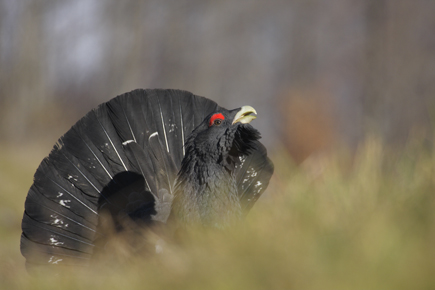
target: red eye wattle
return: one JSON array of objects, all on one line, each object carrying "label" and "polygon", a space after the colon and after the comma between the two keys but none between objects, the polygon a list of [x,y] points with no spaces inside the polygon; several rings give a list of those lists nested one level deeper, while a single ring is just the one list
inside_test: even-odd
[{"label": "red eye wattle", "polygon": [[216,120],[220,120],[222,121],[226,118],[222,115],[224,114],[218,113],[213,115],[212,115],[209,122],[209,127],[210,127],[214,124]]}]

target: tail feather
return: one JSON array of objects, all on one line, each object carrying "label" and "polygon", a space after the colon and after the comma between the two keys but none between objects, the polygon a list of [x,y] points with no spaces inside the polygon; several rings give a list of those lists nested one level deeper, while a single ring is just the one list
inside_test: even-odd
[{"label": "tail feather", "polygon": [[[91,240],[85,239],[78,235],[64,230],[55,226],[50,225],[34,220],[29,216],[25,214],[25,222],[22,226],[23,232],[25,232],[25,236],[30,240],[37,243],[42,244],[53,246],[60,248],[64,248],[80,252],[91,254],[93,250],[94,246]],[[47,241],[46,236],[41,236],[40,233],[42,231],[47,232],[49,237]]]},{"label": "tail feather", "polygon": [[173,193],[173,188],[176,177],[178,170],[171,156],[162,148],[162,144],[159,138],[150,138],[149,145],[149,150],[153,156],[150,161],[151,161],[154,169],[154,175],[156,176],[157,188],[160,189],[165,189],[172,193]]},{"label": "tail feather", "polygon": [[91,259],[92,254],[86,253],[78,252],[74,250],[38,243],[27,238],[25,234],[22,234],[20,244],[21,252],[26,258],[26,266],[38,266],[55,265],[59,264],[71,266],[81,266],[88,265]]},{"label": "tail feather", "polygon": [[[175,164],[181,164],[181,161],[184,155],[183,153],[184,139],[183,116],[179,109],[180,98],[175,95],[176,91],[171,91],[171,94],[168,94],[168,92],[162,91],[157,92],[159,99],[159,108],[161,112],[161,116],[162,120],[165,125],[166,136],[168,140],[169,152],[170,152]],[[176,167],[178,171],[179,168]],[[183,94],[186,96],[186,93]]]},{"label": "tail feather", "polygon": [[[174,167],[175,165],[167,164],[172,162],[172,159],[165,159],[166,155],[161,153],[156,155],[152,154],[147,155],[144,150],[142,150],[138,144],[134,142],[130,142],[125,145],[127,151],[131,157],[132,161],[131,163],[136,165],[137,169],[137,172],[145,176],[149,175],[151,169],[154,176],[151,193],[154,198],[154,203],[145,202],[147,197],[143,196],[134,196],[135,200],[131,199],[131,203],[136,201],[136,206],[130,209],[130,216],[140,216],[143,220],[146,214],[150,219],[166,222],[170,212],[173,193],[171,184],[174,180],[169,178],[166,173],[171,166]],[[150,208],[151,205],[154,208]]]},{"label": "tail feather", "polygon": [[149,150],[143,150],[140,145],[133,141],[124,143],[124,145],[126,154],[129,161],[132,166],[134,172],[138,173],[144,177],[145,186],[145,190],[150,191],[154,196],[158,189],[157,186],[158,183],[156,179],[153,163],[149,161],[156,157],[151,154]]},{"label": "tail feather", "polygon": [[29,191],[29,198],[27,199],[25,204],[26,210],[25,212],[26,216],[41,223],[53,226],[71,233],[76,234],[86,239],[91,240],[95,237],[96,232],[95,227],[98,221],[96,218],[90,219],[86,216],[84,217],[71,210],[71,208],[67,208],[61,204],[49,199],[44,195],[39,192],[36,188],[32,187]]},{"label": "tail feather", "polygon": [[115,174],[121,172],[129,170],[129,165],[122,149],[122,142],[113,124],[112,123],[108,114],[108,109],[105,103],[93,110],[80,120],[80,125],[86,132],[87,137],[93,142],[103,155]]},{"label": "tail feather", "polygon": [[35,181],[27,198],[26,201],[39,198],[39,196],[43,196],[73,213],[79,216],[85,217],[90,221],[95,221],[94,224],[97,224],[96,220],[98,203],[98,196],[87,194],[82,190],[90,188],[88,187],[80,187],[80,182],[72,183],[71,179],[79,179],[70,174],[71,178],[63,178],[52,164],[48,160],[50,159],[44,159],[35,174]]},{"label": "tail feather", "polygon": [[127,93],[116,98],[107,103],[109,117],[115,128],[118,135],[119,135],[121,142],[132,140],[135,142],[143,144],[144,136],[144,129],[146,126],[143,116],[137,108],[136,105],[141,105],[134,101],[136,100],[135,95],[131,93]]},{"label": "tail feather", "polygon": [[[51,170],[51,166],[55,168],[60,176],[55,176],[55,180],[67,180],[72,185],[80,190],[85,195],[89,196],[91,200],[97,200],[99,197],[103,187],[96,179],[93,175],[89,173],[88,169],[83,166],[79,160],[66,150],[62,149],[64,148],[62,140],[60,140],[48,157],[47,162],[47,170]],[[35,184],[45,186],[45,184],[41,182]],[[45,172],[42,169],[40,173]]]},{"label": "tail feather", "polygon": [[115,174],[102,153],[92,141],[91,141],[83,127],[83,125],[79,122],[72,127],[61,139],[63,145],[64,144],[66,151],[71,154],[80,161],[80,162],[100,184],[106,184],[112,180]]}]

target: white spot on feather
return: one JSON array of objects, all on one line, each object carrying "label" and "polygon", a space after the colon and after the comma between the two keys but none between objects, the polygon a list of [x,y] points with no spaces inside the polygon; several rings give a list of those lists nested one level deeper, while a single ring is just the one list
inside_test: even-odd
[{"label": "white spot on feather", "polygon": [[256,193],[254,193],[254,196],[258,194],[262,189],[263,187],[262,188],[262,183],[259,181],[257,181],[255,185],[254,186],[254,187],[256,191]]},{"label": "white spot on feather", "polygon": [[[245,183],[251,179],[255,178],[258,174],[258,172],[252,167],[251,167],[246,171],[246,175],[242,182],[242,189],[246,188],[245,187]],[[253,185],[256,187],[260,185],[261,185],[261,183],[259,184]]]},{"label": "white spot on feather", "polygon": [[51,225],[61,228],[65,228],[68,227],[68,224],[65,223],[64,220],[61,219],[58,215],[54,214],[50,215],[50,217],[54,219],[53,220],[51,223]]},{"label": "white spot on feather", "polygon": [[48,259],[48,263],[55,264],[57,264],[63,260],[64,259],[56,258],[55,256],[51,256],[49,260]]},{"label": "white spot on feather", "polygon": [[64,244],[64,242],[61,242],[52,237],[51,239],[50,237],[50,244],[54,246],[59,246]]},{"label": "white spot on feather", "polygon": [[149,140],[153,137],[159,134],[158,133],[157,131],[155,132],[150,135],[148,140]]},{"label": "white spot on feather", "polygon": [[130,143],[135,142],[134,140],[128,140],[122,143],[124,146]]},{"label": "white spot on feather", "polygon": [[65,207],[68,208],[70,208],[70,206],[65,203],[71,202],[71,200],[60,200],[59,203],[60,204]]},{"label": "white spot on feather", "polygon": [[170,124],[168,125],[169,129],[169,133],[170,133],[174,132],[176,128],[175,129],[176,124]]},{"label": "white spot on feather", "polygon": [[69,180],[73,179],[72,180],[77,182],[78,181],[77,177],[71,176],[73,175],[68,175],[67,179]]},{"label": "white spot on feather", "polygon": [[53,225],[63,224],[63,221],[60,219],[59,218],[57,215],[51,215],[49,216],[55,220],[52,222],[52,226]]}]

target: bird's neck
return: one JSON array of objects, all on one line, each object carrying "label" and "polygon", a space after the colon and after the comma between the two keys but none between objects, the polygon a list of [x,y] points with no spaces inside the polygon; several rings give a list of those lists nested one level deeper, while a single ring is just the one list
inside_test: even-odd
[{"label": "bird's neck", "polygon": [[174,202],[173,205],[173,214],[179,221],[185,224],[196,224],[221,228],[232,224],[241,218],[241,210],[240,201],[237,192],[237,187],[234,172],[217,160],[217,162],[211,162],[199,159],[196,159],[183,166],[178,175]]}]

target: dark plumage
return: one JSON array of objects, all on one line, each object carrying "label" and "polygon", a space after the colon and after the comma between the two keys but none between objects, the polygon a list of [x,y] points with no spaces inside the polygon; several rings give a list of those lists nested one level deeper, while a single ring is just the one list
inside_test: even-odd
[{"label": "dark plumage", "polygon": [[230,111],[220,107],[213,101],[180,90],[136,90],[115,98],[93,110],[75,124],[57,143],[48,157],[44,159],[35,174],[34,182],[27,196],[22,226],[21,250],[28,264],[63,264],[68,265],[87,264],[98,249],[105,238],[101,228],[103,216],[109,215],[120,232],[125,221],[146,225],[173,223],[181,225],[194,224],[222,228],[238,221],[252,206],[265,189],[273,172],[273,165],[267,157],[266,149],[258,140],[261,134],[248,124],[254,117],[255,110],[248,106]]},{"label": "dark plumage", "polygon": [[[260,137],[258,131],[248,124],[232,123],[239,109],[230,111],[220,110],[215,112],[206,117],[202,123],[191,133],[186,143],[186,156],[182,162],[176,185],[173,210],[179,220],[185,223],[198,223],[222,227],[238,220],[242,214],[242,207],[236,181],[235,168],[241,164],[240,156],[248,156],[250,152],[256,148],[255,143]],[[219,125],[208,125],[210,118],[220,113],[224,118]]]}]

